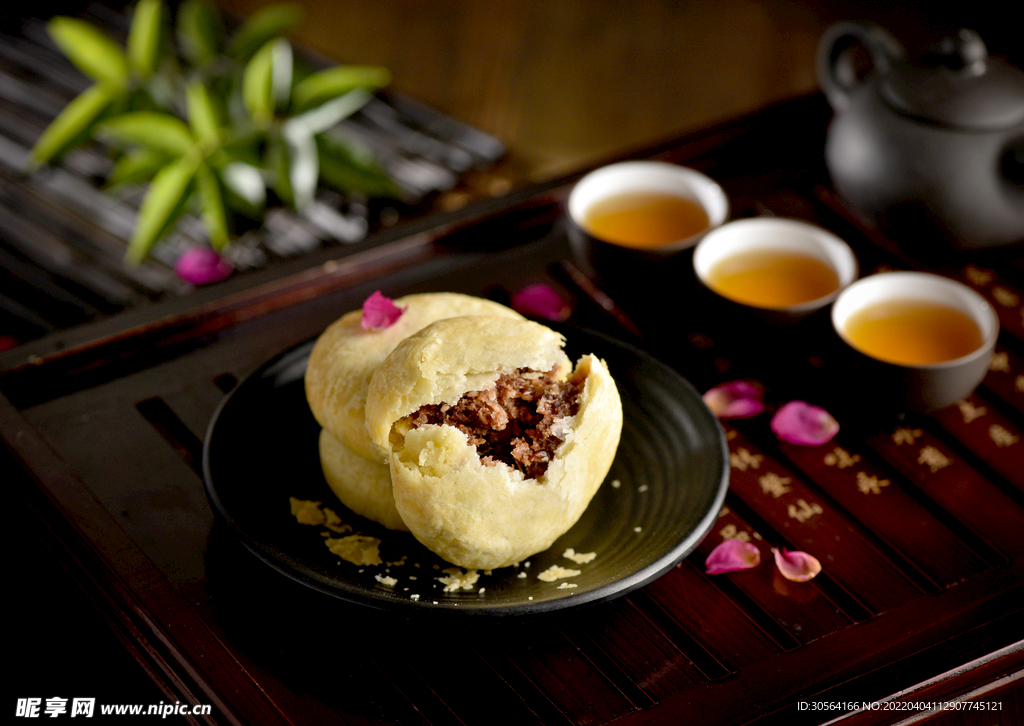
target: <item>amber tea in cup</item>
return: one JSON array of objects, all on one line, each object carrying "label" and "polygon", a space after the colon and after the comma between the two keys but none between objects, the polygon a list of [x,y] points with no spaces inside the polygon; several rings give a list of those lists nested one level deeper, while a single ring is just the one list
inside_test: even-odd
[{"label": "amber tea in cup", "polygon": [[871,356],[884,361],[905,365],[923,365],[939,363],[966,356],[981,347],[983,339],[979,326],[965,313],[951,306],[927,300],[897,298],[878,302],[854,313],[847,319],[844,330],[847,338],[854,347]]},{"label": "amber tea in cup", "polygon": [[778,323],[793,322],[822,308],[834,299],[842,288],[854,280],[858,269],[856,258],[845,242],[824,229],[800,220],[768,217],[732,221],[709,233],[701,240],[694,252],[693,265],[696,276],[709,290],[733,304],[760,311],[762,317]]},{"label": "amber tea in cup", "polygon": [[724,192],[716,182],[693,169],[661,161],[631,161],[607,165],[587,174],[574,186],[567,203],[569,217],[577,231],[583,232],[590,247],[601,246],[624,248],[641,255],[666,256],[695,245],[705,232],[724,223],[730,206]]},{"label": "amber tea in cup", "polygon": [[970,394],[986,375],[998,334],[998,319],[990,304],[979,294],[962,283],[935,274],[916,272],[886,272],[867,276],[850,285],[836,300],[831,315],[833,328],[847,347],[845,380],[861,401],[873,400],[877,406],[929,411],[949,405]]},{"label": "amber tea in cup", "polygon": [[796,305],[828,296],[840,287],[839,275],[831,265],[816,256],[796,251],[772,249],[738,253],[717,262],[708,270],[707,281],[710,287],[723,296],[744,304],[768,308],[775,308]]},{"label": "amber tea in cup", "polygon": [[692,237],[706,230],[710,224],[708,214],[699,202],[675,193],[654,191],[624,192],[596,201],[583,213],[582,226],[591,234],[597,238],[628,247],[643,248],[657,247]]}]

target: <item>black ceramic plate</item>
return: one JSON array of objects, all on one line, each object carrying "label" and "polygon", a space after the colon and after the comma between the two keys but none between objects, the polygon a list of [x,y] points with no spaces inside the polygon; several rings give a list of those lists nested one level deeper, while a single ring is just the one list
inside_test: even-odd
[{"label": "black ceramic plate", "polygon": [[[438,609],[496,614],[543,613],[616,598],[659,577],[692,551],[717,519],[728,484],[727,450],[721,428],[692,386],[672,369],[633,347],[593,333],[570,329],[566,351],[573,360],[590,351],[605,359],[618,385],[624,406],[624,424],[619,449],[608,477],[579,521],[548,550],[519,565],[481,574],[473,589],[448,592],[439,580],[448,566],[407,534],[386,530],[348,511],[334,497],[321,475],[317,447],[318,427],[305,402],[303,379],[312,340],[267,362],[225,398],[212,419],[204,445],[204,476],[211,503],[251,551],[272,567],[309,586],[342,599],[384,609]],[[299,524],[290,512],[289,497],[319,501],[335,510],[357,532],[381,538],[381,557],[391,566],[359,567],[339,559],[324,546],[324,528]],[[536,577],[552,565],[580,570],[580,575],[551,583]],[[579,565],[562,556],[569,547],[577,553],[597,553],[591,562]]]}]

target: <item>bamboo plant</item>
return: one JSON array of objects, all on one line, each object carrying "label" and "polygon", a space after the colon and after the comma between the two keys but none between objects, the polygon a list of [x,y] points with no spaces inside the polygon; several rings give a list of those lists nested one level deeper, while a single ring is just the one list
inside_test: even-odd
[{"label": "bamboo plant", "polygon": [[301,21],[301,8],[292,4],[272,5],[254,14],[233,33],[227,33],[222,17],[207,0],[184,0],[178,7],[173,28],[162,0],[138,0],[124,47],[93,24],[73,17],[57,16],[46,27],[57,46],[93,83],[69,103],[40,136],[30,154],[30,170],[54,162],[72,148],[90,139],[103,143],[116,157],[106,184],[111,190],[129,184],[148,184],[125,256],[127,263],[139,263],[189,209],[199,212],[213,250],[222,251],[232,239],[235,214],[259,220],[268,206],[280,202],[300,211],[311,202],[320,183],[370,196],[395,196],[396,187],[367,151],[328,131],[361,107],[391,79],[387,68],[343,65],[317,70],[301,69],[285,36]]}]

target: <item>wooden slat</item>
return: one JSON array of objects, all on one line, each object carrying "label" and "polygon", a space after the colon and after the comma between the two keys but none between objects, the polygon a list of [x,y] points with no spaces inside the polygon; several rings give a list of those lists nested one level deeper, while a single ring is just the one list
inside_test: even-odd
[{"label": "wooden slat", "polygon": [[782,443],[780,448],[787,458],[853,517],[909,560],[936,583],[942,586],[952,585],[985,569],[985,561],[956,536],[917,499],[911,496],[891,472],[878,467],[861,445],[846,438],[841,435],[824,447],[805,447]]},{"label": "wooden slat", "polygon": [[919,596],[921,591],[843,515],[825,502],[794,473],[764,453],[738,431],[730,428],[727,432],[733,464],[730,487],[786,541],[771,544],[776,547],[784,546],[809,552],[821,561],[827,575],[875,614]]},{"label": "wooden slat", "polygon": [[992,401],[984,398],[979,394],[974,394],[935,413],[934,417],[953,438],[959,446],[972,453],[1015,488],[1020,494],[1024,494],[1024,467],[1020,465],[1024,458],[1024,432],[1019,423],[1002,414]]},{"label": "wooden slat", "polygon": [[702,562],[717,545],[727,539],[742,539],[757,545],[761,558],[761,566],[748,570],[718,575],[716,579],[727,580],[748,597],[748,607],[760,608],[799,642],[808,642],[866,617],[867,613],[861,607],[847,613],[827,594],[823,585],[829,576],[806,583],[789,583],[776,572],[771,547],[780,543],[770,543],[755,529],[727,506],[720,514],[714,530],[705,538],[696,551]]},{"label": "wooden slat", "polygon": [[713,583],[693,561],[701,559],[698,553],[634,596],[635,599],[645,599],[661,609],[681,628],[685,630],[731,672],[759,662],[776,653],[797,647],[799,642],[766,616],[755,621],[752,616],[763,613],[759,608],[740,608],[735,598],[723,593],[717,586],[730,581],[717,577]]},{"label": "wooden slat", "polygon": [[903,423],[882,434],[871,437],[868,442],[871,447],[918,485],[928,496],[976,533],[981,538],[1012,559],[1024,553],[1024,537],[1019,536],[1024,529],[1024,509],[999,488],[994,485],[969,466],[957,452],[925,428],[924,422],[909,419]]}]

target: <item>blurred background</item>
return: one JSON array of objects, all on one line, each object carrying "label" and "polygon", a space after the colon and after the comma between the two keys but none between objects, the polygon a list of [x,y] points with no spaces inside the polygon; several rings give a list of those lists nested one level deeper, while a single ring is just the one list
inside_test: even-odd
[{"label": "blurred background", "polygon": [[[382,65],[393,72],[393,89],[502,139],[511,150],[503,169],[511,182],[545,180],[590,165],[613,153],[643,146],[747,112],[779,100],[817,90],[813,61],[819,37],[830,24],[842,20],[872,20],[890,29],[913,53],[925,51],[960,26],[980,31],[992,54],[1021,55],[1020,26],[1005,19],[1007,5],[988,2],[949,3],[918,0],[629,0],[505,0],[496,3],[473,0],[301,0],[307,19],[295,35],[295,41],[336,61]],[[217,0],[225,11],[243,16],[267,4],[267,0]]]},{"label": "blurred background", "polygon": [[[511,151],[500,169],[512,184],[549,179],[597,162],[613,153],[638,148],[747,112],[782,99],[815,91],[814,57],[818,40],[828,25],[841,20],[870,20],[887,27],[913,54],[926,51],[961,26],[978,30],[992,52],[1024,64],[1018,24],[1007,19],[1007,4],[988,0],[954,3],[929,0],[617,0],[439,0],[295,0],[305,9],[305,20],[291,38],[299,44],[336,62],[381,65],[393,72],[393,89],[503,140]],[[29,6],[6,4],[2,24],[10,31],[29,12],[37,17],[85,11],[88,0],[42,0]],[[214,0],[226,14],[244,18],[274,0]]]}]

